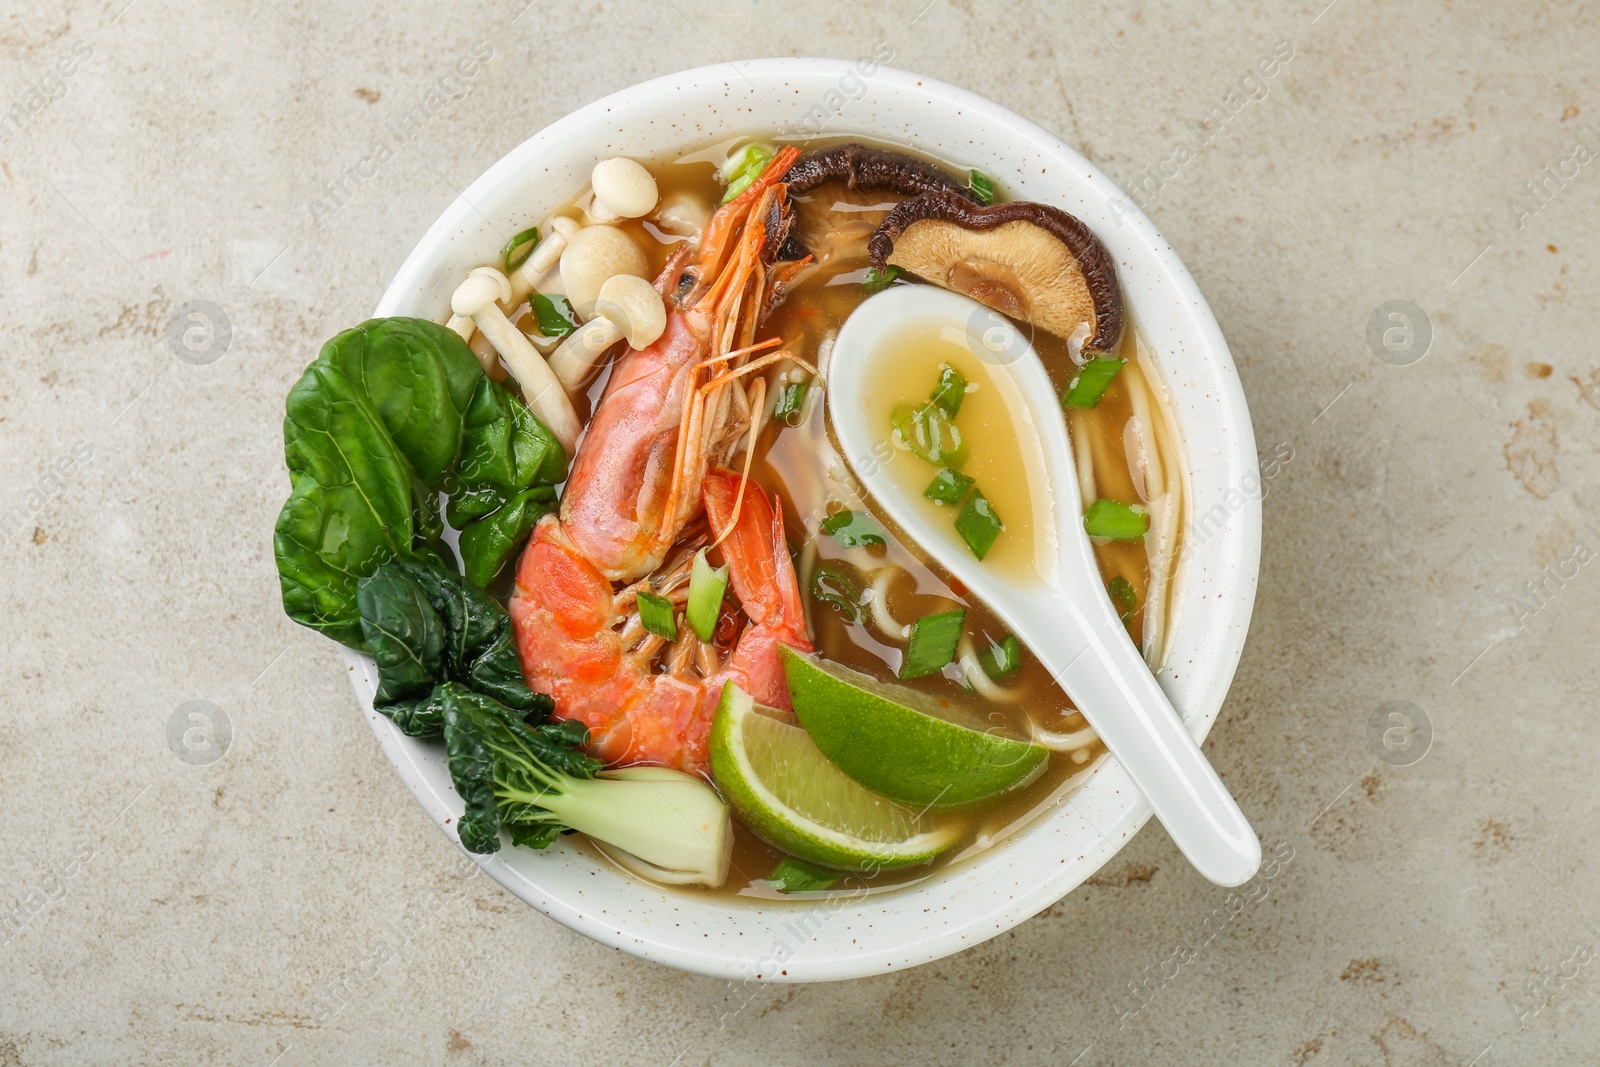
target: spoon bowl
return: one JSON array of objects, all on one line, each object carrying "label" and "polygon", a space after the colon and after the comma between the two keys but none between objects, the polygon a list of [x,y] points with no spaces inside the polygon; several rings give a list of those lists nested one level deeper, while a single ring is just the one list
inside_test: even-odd
[{"label": "spoon bowl", "polygon": [[[847,462],[883,512],[1001,618],[1044,665],[1128,773],[1180,849],[1200,873],[1218,885],[1237,886],[1255,874],[1260,862],[1259,841],[1232,797],[1200,751],[1129,636],[1107,595],[1083,521],[1083,503],[1060,402],[1036,351],[1005,318],[970,298],[929,285],[897,285],[865,301],[841,327],[826,367],[826,396],[832,423]],[[899,482],[884,457],[892,445],[889,413],[873,388],[873,360],[898,338],[931,330],[959,340],[994,370],[990,381],[1002,392],[1024,460],[1016,476],[1027,479],[1034,535],[1031,574],[1010,573],[978,559],[948,522],[917,499],[922,489]]]}]

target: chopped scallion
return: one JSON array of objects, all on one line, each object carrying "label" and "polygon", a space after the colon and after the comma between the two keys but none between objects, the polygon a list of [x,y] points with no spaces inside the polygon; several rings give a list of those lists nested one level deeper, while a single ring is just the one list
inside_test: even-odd
[{"label": "chopped scallion", "polygon": [[981,490],[975,490],[955,522],[955,528],[978,560],[983,561],[1005,526]]},{"label": "chopped scallion", "polygon": [[720,175],[728,185],[722,202],[727,203],[739,196],[761,173],[776,155],[772,148],[759,142],[753,142],[742,147],[729,156],[721,168]]},{"label": "chopped scallion", "polygon": [[769,885],[779,892],[788,893],[821,891],[830,888],[839,881],[842,876],[840,872],[819,867],[791,857],[786,857],[779,862],[766,879]]},{"label": "chopped scallion", "polygon": [[891,418],[900,443],[917,455],[936,466],[960,467],[966,459],[967,451],[961,432],[938,405],[931,401],[917,406],[901,405],[894,409]]},{"label": "chopped scallion", "polygon": [[956,418],[967,388],[967,380],[952,365],[945,363],[940,366],[938,382],[931,398],[950,420]]},{"label": "chopped scallion", "polygon": [[1149,523],[1149,514],[1142,508],[1106,499],[1100,499],[1093,502],[1087,509],[1084,522],[1086,531],[1090,536],[1118,540],[1137,540],[1143,537],[1147,531]]},{"label": "chopped scallion", "polygon": [[994,203],[996,194],[992,180],[981,172],[974,169],[970,171],[969,180],[969,187],[981,204],[987,206]]},{"label": "chopped scallion", "polygon": [[529,294],[529,303],[542,336],[549,337],[566,337],[577,329],[576,317],[566,297],[560,294],[540,294],[535,292]]},{"label": "chopped scallion", "polygon": [[890,265],[881,270],[875,267],[869,268],[862,282],[862,289],[869,294],[874,294],[882,291],[887,288],[904,273],[901,267]]},{"label": "chopped scallion", "polygon": [[675,641],[678,636],[674,607],[671,601],[664,597],[642,591],[636,596],[641,623],[648,632],[669,641]]},{"label": "chopped scallion", "polygon": [[501,253],[505,273],[509,274],[515,271],[526,261],[539,241],[539,231],[537,227],[531,227],[514,235],[503,247]]},{"label": "chopped scallion", "polygon": [[688,598],[685,615],[690,628],[705,642],[712,641],[728,583],[729,569],[727,565],[714,569],[708,562],[706,549],[702,548],[695,556],[692,564]]},{"label": "chopped scallion", "polygon": [[953,661],[963,631],[965,610],[958,609],[922,617],[914,623],[899,677],[906,679],[937,673]]},{"label": "chopped scallion", "polygon": [[814,572],[811,585],[813,597],[817,600],[830,605],[839,611],[853,624],[860,621],[861,591],[842,565],[831,561],[819,564]]},{"label": "chopped scallion", "polygon": [[993,643],[978,653],[978,661],[980,666],[990,678],[1000,679],[1016,671],[1021,665],[1021,644],[1014,635],[1008,635],[1000,641]]},{"label": "chopped scallion", "polygon": [[780,383],[773,418],[790,426],[798,424],[802,415],[809,382],[806,378],[797,381]]},{"label": "chopped scallion", "polygon": [[940,503],[954,505],[960,503],[974,483],[972,478],[948,467],[940,470],[924,492],[925,497]]},{"label": "chopped scallion", "polygon": [[1112,578],[1108,584],[1108,592],[1114,604],[1118,608],[1121,621],[1127,624],[1138,604],[1138,597],[1131,583],[1124,576],[1118,575]]},{"label": "chopped scallion", "polygon": [[835,513],[821,524],[821,531],[829,535],[843,547],[848,548],[870,545],[886,546],[886,537],[880,525],[868,513],[850,510]]},{"label": "chopped scallion", "polygon": [[1079,371],[1063,394],[1062,400],[1067,406],[1086,409],[1095,407],[1099,402],[1119,372],[1123,361],[1115,358],[1096,357],[1089,360],[1080,367]]}]

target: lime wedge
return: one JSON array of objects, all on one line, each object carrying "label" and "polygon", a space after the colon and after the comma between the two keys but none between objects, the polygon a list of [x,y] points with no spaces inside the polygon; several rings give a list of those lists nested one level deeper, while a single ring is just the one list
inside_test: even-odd
[{"label": "lime wedge", "polygon": [[884,870],[926,863],[957,842],[962,828],[957,820],[930,820],[909,809],[871,793],[826,760],[804,730],[758,708],[750,696],[731,683],[724,688],[714,720],[710,743],[711,766],[716,782],[740,819],[762,838],[799,859],[842,870]]},{"label": "lime wedge", "polygon": [[1050,753],[1044,747],[984,731],[979,722],[964,726],[932,698],[907,687],[886,683],[832,662],[798,653],[785,647],[782,651],[786,677],[797,718],[821,754],[861,785],[882,795],[917,808],[960,806],[992,797],[1030,781],[1044,766]]}]

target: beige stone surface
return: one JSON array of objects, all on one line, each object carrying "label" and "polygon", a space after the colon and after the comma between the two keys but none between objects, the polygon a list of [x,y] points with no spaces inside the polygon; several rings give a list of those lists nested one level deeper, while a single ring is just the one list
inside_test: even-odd
[{"label": "beige stone surface", "polygon": [[[1599,546],[1600,245],[1600,30],[1594,5],[1498,0],[1234,4],[740,2],[324,5],[291,0],[10,2],[0,14],[0,110],[20,108],[0,147],[0,293],[8,343],[0,367],[1,661],[0,1064],[1050,1064],[1537,1065],[1593,1063],[1600,1031],[1600,873],[1595,842],[1600,567],[1582,565]],[[1233,692],[1206,747],[1281,863],[1246,899],[1203,883],[1151,825],[1094,881],[1007,935],[943,962],[855,983],[749,990],[639,962],[571,934],[478,876],[417,808],[377,750],[332,644],[287,622],[278,603],[269,532],[286,490],[279,433],[283,393],[326,336],[364,317],[413,243],[461,187],[532,131],[604,93],[673,69],[769,54],[864,56],[881,40],[901,65],[972,87],[1060,132],[1129,188],[1149,174],[1145,205],[1207,292],[1241,368],[1263,457],[1291,455],[1268,483],[1259,606]],[[483,71],[338,211],[315,218],[309,203],[480,40],[495,48]],[[1368,317],[1389,300],[1413,301],[1432,324],[1428,355],[1407,367],[1381,362],[1367,343]],[[190,766],[168,750],[169,720],[194,699],[220,706],[233,729],[222,759]],[[193,299],[223,308],[232,336],[211,363],[176,359],[166,330]],[[1388,701],[1407,701],[1431,722],[1432,748],[1409,767],[1369,739],[1369,719]],[[1237,88],[1243,101],[1204,145],[1190,128]],[[1241,82],[1282,41],[1293,53],[1271,78]],[[330,1014],[325,991],[342,980],[350,998]]]}]

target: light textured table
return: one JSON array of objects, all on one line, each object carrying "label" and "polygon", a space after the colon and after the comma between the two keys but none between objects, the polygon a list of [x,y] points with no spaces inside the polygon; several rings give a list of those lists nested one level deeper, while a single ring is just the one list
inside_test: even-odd
[{"label": "light textured table", "polygon": [[[1596,863],[1599,531],[1600,231],[1600,31],[1593,5],[1468,0],[1400,5],[1354,0],[1287,5],[924,2],[604,4],[347,5],[110,0],[9,6],[0,19],[0,294],[6,328],[0,395],[4,701],[0,777],[0,1064],[709,1063],[1493,1065],[1593,1063],[1600,1030],[1600,866]],[[530,132],[604,93],[673,69],[766,54],[868,55],[876,48],[1037,118],[1132,188],[1201,282],[1239,361],[1269,478],[1259,599],[1248,648],[1208,750],[1281,863],[1247,900],[1201,882],[1153,825],[1087,886],[1007,935],[940,963],[856,983],[748,990],[639,962],[573,935],[476,876],[391,774],[355,704],[336,648],[282,616],[268,535],[287,488],[279,435],[283,394],[326,336],[364,317],[409,248],[456,191]],[[167,742],[197,699],[223,709],[233,734],[220,760],[185,764]],[[222,308],[230,335],[197,354],[167,336],[191,300]],[[440,81],[483,40],[494,54],[470,80]],[[1393,700],[1432,735],[1384,733]],[[426,122],[392,131],[433,90],[447,97]],[[381,137],[395,150],[382,166],[360,166]]]}]

